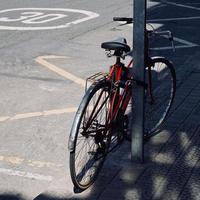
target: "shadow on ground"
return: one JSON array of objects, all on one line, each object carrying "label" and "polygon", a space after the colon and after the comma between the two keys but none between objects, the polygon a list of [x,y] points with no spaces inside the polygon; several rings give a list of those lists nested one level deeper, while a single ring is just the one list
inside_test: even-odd
[{"label": "shadow on ground", "polygon": [[[148,20],[156,26],[158,30],[170,30],[174,33],[177,49],[175,53],[168,49],[162,49],[161,47],[171,45],[165,40],[156,40],[152,45],[158,49],[152,52],[153,55],[159,55],[167,57],[174,62],[177,75],[177,91],[175,101],[169,117],[159,135],[152,138],[149,142],[145,144],[145,163],[141,165],[135,165],[130,162],[130,143],[123,144],[121,148],[110,156],[111,161],[106,162],[102,174],[92,189],[88,196],[83,197],[79,195],[68,198],[57,198],[42,194],[35,199],[40,200],[88,199],[159,199],[200,199],[200,195],[198,192],[200,189],[200,178],[199,171],[200,164],[199,160],[200,156],[200,137],[199,133],[200,129],[199,125],[200,107],[200,65],[197,66],[200,53],[198,44],[200,44],[199,32],[200,4],[193,0],[189,3],[185,0],[174,0],[173,2],[161,1],[152,1],[152,3],[158,3],[148,9]],[[11,199],[20,199],[11,195]]]},{"label": "shadow on ground", "polygon": [[[199,145],[199,128],[200,94],[200,76],[198,67],[199,48],[198,44],[200,44],[198,33],[199,18],[194,18],[200,16],[200,4],[196,4],[194,0],[189,3],[183,3],[187,1],[176,1],[159,4],[152,7],[148,10],[148,20],[153,19],[154,25],[158,26],[158,30],[170,30],[174,33],[175,39],[175,44],[177,47],[175,54],[170,50],[162,49],[154,51],[153,54],[165,56],[174,62],[177,75],[177,90],[175,102],[169,117],[160,133],[149,141],[145,146],[145,164],[135,168],[129,163],[126,169],[122,169],[119,174],[98,198],[101,199],[186,199],[200,199],[198,192],[200,188],[200,184],[198,172],[199,170]],[[156,40],[153,44],[157,49],[164,46],[171,46],[165,41]],[[161,1],[153,1],[158,3]],[[169,19],[168,21],[161,19]]]},{"label": "shadow on ground", "polygon": [[12,194],[0,194],[0,200],[24,200],[20,195]]}]

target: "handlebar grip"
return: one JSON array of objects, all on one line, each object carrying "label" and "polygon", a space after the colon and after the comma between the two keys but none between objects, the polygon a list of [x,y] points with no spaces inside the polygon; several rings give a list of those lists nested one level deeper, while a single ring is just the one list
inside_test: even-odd
[{"label": "handlebar grip", "polygon": [[113,17],[113,21],[123,21],[128,23],[132,23],[133,22],[133,18],[123,17]]}]

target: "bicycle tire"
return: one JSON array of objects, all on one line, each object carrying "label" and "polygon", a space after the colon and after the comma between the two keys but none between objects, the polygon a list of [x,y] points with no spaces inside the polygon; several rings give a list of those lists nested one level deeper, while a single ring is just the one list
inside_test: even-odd
[{"label": "bicycle tire", "polygon": [[[151,88],[152,86],[152,92],[153,100],[151,97],[150,93],[147,88],[145,92],[145,101],[144,126],[145,138],[147,139],[155,135],[156,135],[166,119],[172,106],[175,95],[176,89],[176,75],[175,70],[172,63],[168,60],[162,57],[153,57],[155,58],[151,58],[151,66],[150,74],[152,81]],[[148,85],[148,89],[149,87],[149,73],[147,68],[145,76],[145,80]]]},{"label": "bicycle tire", "polygon": [[[108,116],[110,88],[110,83],[107,81],[100,81],[91,85],[84,96],[76,113],[70,135],[70,141],[74,141],[69,145],[70,151],[70,172],[72,181],[76,190],[82,191],[86,189],[91,186],[94,182],[103,164],[109,148],[110,142],[109,130],[108,125]],[[82,141],[80,140],[84,141],[82,149],[79,145]],[[77,161],[78,157],[83,158],[82,161]],[[85,154],[80,152],[86,150]]]}]

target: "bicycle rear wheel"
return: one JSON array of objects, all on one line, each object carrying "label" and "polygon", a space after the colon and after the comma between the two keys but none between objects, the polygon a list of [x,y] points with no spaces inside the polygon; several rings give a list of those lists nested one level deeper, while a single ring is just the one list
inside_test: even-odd
[{"label": "bicycle rear wheel", "polygon": [[144,125],[145,137],[148,138],[156,134],[168,115],[172,105],[175,94],[176,86],[176,76],[174,68],[172,64],[172,63],[165,59],[160,57],[154,57],[156,58],[152,58],[152,63],[150,68],[151,70],[146,69],[146,83],[148,84],[148,88],[145,92],[145,120]]},{"label": "bicycle rear wheel", "polygon": [[73,141],[69,148],[71,149],[70,156],[70,170],[72,181],[76,189],[83,190],[87,189],[95,180],[102,166],[108,151],[110,142],[109,125],[108,119],[110,92],[110,86],[109,82],[104,81],[100,81],[97,83],[92,85],[88,90],[83,98],[75,117],[70,136],[70,141]]}]

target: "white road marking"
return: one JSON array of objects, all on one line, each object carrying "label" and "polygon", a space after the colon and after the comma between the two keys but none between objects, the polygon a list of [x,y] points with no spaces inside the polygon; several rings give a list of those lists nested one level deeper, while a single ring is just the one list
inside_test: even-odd
[{"label": "white road marking", "polygon": [[[174,37],[174,41],[176,41],[185,45],[175,45],[175,49],[189,48],[194,47],[196,47],[200,45],[184,40],[176,37]],[[153,50],[166,50],[173,49],[172,46],[167,46],[165,47],[160,47],[150,48]]]},{"label": "white road marking", "polygon": [[[0,30],[24,30],[22,31],[29,30],[45,30],[58,29],[65,28],[84,22],[88,20],[90,20],[99,16],[99,14],[89,11],[84,10],[72,9],[54,8],[15,8],[11,9],[1,10],[0,12],[1,16],[2,14],[6,14],[11,12],[22,11],[32,11],[33,13],[37,13],[34,11],[51,11],[55,13],[51,13],[53,14],[58,14],[55,12],[60,12],[73,13],[78,13],[86,15],[86,17],[83,17],[70,22],[59,25],[45,26],[37,26],[39,27],[33,26],[16,26],[0,25]],[[6,17],[4,17],[0,18],[0,22],[9,22],[9,20],[19,21],[19,22],[24,20],[30,18],[30,16],[21,16],[20,18],[16,19],[9,19]],[[30,23],[30,19],[28,22]],[[22,13],[21,13],[22,15],[24,14]],[[68,15],[67,13],[66,17]]]},{"label": "white road marking", "polygon": [[[67,17],[67,15],[61,14],[48,14],[44,15],[36,17],[29,19],[23,20],[22,23],[29,24],[41,24],[49,22],[60,19],[66,17]],[[48,18],[46,19],[44,20],[44,18]],[[41,20],[42,18],[43,20]]]},{"label": "white road marking", "polygon": [[189,46],[199,46],[199,45],[185,40],[175,37],[174,36],[174,41],[175,41],[185,44]]},{"label": "white road marking", "polygon": [[[8,17],[2,17],[0,18],[0,22],[20,22],[26,24],[40,24],[49,22],[63,18],[68,16],[69,15],[61,14],[45,14],[42,12],[23,12],[19,18],[13,18],[9,19]],[[44,18],[48,18],[46,19],[44,20]],[[42,18],[43,20],[41,20]]]},{"label": "white road marking", "polygon": [[[200,45],[199,44],[193,43],[176,37],[174,37],[174,41],[176,41],[183,44],[184,45],[175,45],[175,49],[190,48],[196,47]],[[173,49],[173,47],[171,46],[166,46],[162,47],[158,47],[150,48],[153,50],[166,50]],[[147,22],[159,22],[163,20],[166,20],[167,21],[169,20],[168,19],[157,19],[153,20],[148,20]],[[158,24],[156,23],[156,26],[158,26],[154,28],[157,28],[162,26],[162,24]],[[128,24],[128,26],[132,27],[133,26],[132,24]],[[179,18],[180,21],[183,18]],[[175,18],[172,19],[172,18],[168,21],[172,20]],[[200,18],[199,16],[198,18]],[[164,37],[163,35],[162,37]]]},{"label": "white road marking", "polygon": [[[155,47],[150,49],[153,50],[171,50],[169,49],[173,50],[173,47],[171,46],[167,46],[165,47]],[[183,45],[175,45],[175,49],[179,49],[188,48],[196,47],[198,45],[193,46]]]},{"label": "white road marking", "polygon": [[[157,19],[153,19],[147,20],[147,23],[161,22],[170,21],[175,21],[190,20],[195,20],[200,19],[200,16],[195,16],[193,17],[187,17],[173,18],[169,18]],[[133,25],[132,24],[128,24],[128,26],[133,27]],[[119,22],[122,23],[123,25],[123,22]],[[148,27],[148,24],[147,25]]]},{"label": "white road marking", "polygon": [[196,7],[183,4],[176,3],[167,1],[164,1],[162,2],[170,5],[174,5],[174,6],[186,8],[196,10],[200,10],[200,8]]},{"label": "white road marking", "polygon": [[25,119],[29,118],[45,116],[56,115],[68,113],[72,113],[76,112],[77,108],[78,107],[70,107],[72,108],[60,109],[50,110],[38,112],[34,112],[28,113],[17,114],[13,116],[6,116],[0,117],[0,122],[9,121],[17,120],[21,119]]},{"label": "white road marking", "polygon": [[12,176],[17,176],[25,178],[37,180],[42,181],[47,181],[49,182],[53,180],[53,177],[51,176],[47,176],[40,174],[28,172],[16,170],[4,168],[0,168],[0,173]]},{"label": "white road marking", "polygon": [[[188,17],[174,18],[160,19],[156,19],[148,20],[148,22],[157,22],[172,21],[189,20],[193,20],[200,19],[200,16],[195,16],[193,17]],[[185,45],[176,45],[175,47],[176,49],[185,48],[189,48],[199,46],[199,45],[182,39],[175,37],[174,36],[174,40],[180,43],[182,43]],[[180,4],[172,2],[167,1],[163,1],[164,3],[175,6],[180,7],[186,8],[189,9],[200,10],[200,8],[196,7],[183,4]],[[165,50],[172,49],[172,47],[171,46],[168,46],[164,47],[153,48],[151,49],[158,50]]]},{"label": "white road marking", "polygon": [[174,18],[159,19],[152,19],[147,21],[148,23],[155,22],[159,22],[170,21],[174,21],[189,20],[193,20],[200,19],[200,16],[196,16],[194,17],[188,17]]},{"label": "white road marking", "polygon": [[43,15],[43,12],[32,12],[28,11],[30,12],[24,12],[20,14],[22,15],[18,18],[13,18],[9,19],[8,17],[2,17],[0,18],[0,22],[16,22],[25,20],[31,18],[35,18],[35,17]]},{"label": "white road marking", "polygon": [[70,73],[47,61],[47,59],[66,58],[67,57],[61,56],[57,56],[51,55],[53,56],[41,56],[36,58],[35,61],[42,65],[43,66],[58,74],[63,77],[68,79],[81,86],[81,87],[85,87],[85,80],[78,77]]}]

